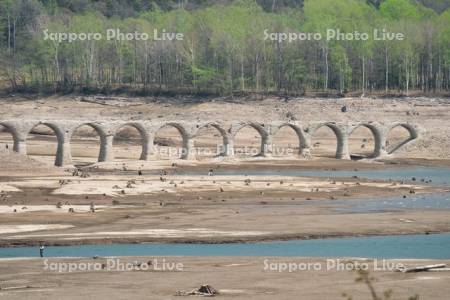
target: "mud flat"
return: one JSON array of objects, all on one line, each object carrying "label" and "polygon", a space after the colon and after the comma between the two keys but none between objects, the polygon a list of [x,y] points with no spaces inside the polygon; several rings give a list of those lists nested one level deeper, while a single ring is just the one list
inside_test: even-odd
[{"label": "mud flat", "polygon": [[[119,261],[115,260],[116,266],[120,263],[130,263],[133,267],[140,263],[153,262],[149,270],[122,271],[111,264],[109,269],[102,269],[101,265],[109,263],[104,258],[94,259],[50,259],[45,262],[41,259],[2,259],[0,264],[1,284],[0,295],[9,299],[39,298],[52,299],[70,298],[75,299],[95,298],[122,299],[132,296],[137,299],[187,299],[191,297],[176,297],[177,290],[189,291],[203,284],[209,284],[219,291],[218,298],[248,299],[296,299],[300,296],[306,299],[340,299],[344,293],[356,299],[370,299],[370,292],[366,284],[354,281],[359,275],[351,267],[357,264],[367,264],[371,274],[377,280],[372,284],[379,296],[385,291],[392,290],[394,299],[405,299],[417,295],[422,299],[443,299],[450,291],[449,283],[450,272],[431,272],[409,273],[394,272],[392,268],[399,265],[414,266],[443,263],[450,264],[450,260],[380,260],[343,258],[338,261],[315,258],[227,257],[122,257]],[[86,271],[60,272],[48,269],[59,264],[73,263],[77,265],[98,264],[100,268],[96,271]],[[304,267],[311,266],[308,271],[281,272],[268,269],[269,264],[274,266],[289,263]],[[166,268],[175,264],[183,265],[178,271],[161,270],[164,264]],[[337,269],[339,264],[350,266],[348,270]]]},{"label": "mud flat", "polygon": [[[223,243],[227,242],[302,239],[344,236],[403,234],[439,232],[450,232],[449,210],[436,208],[404,208],[373,212],[352,212],[338,211],[332,201],[346,202],[355,199],[394,197],[407,200],[413,196],[437,193],[447,194],[449,188],[427,185],[418,178],[414,181],[370,179],[355,177],[337,177],[333,175],[334,170],[381,170],[395,167],[378,162],[342,162],[323,159],[304,163],[298,160],[284,168],[284,164],[258,166],[258,160],[249,168],[237,168],[235,164],[216,165],[205,163],[176,161],[175,167],[169,162],[119,162],[111,164],[100,164],[86,168],[74,177],[71,169],[54,168],[58,172],[48,172],[39,166],[30,168],[29,172],[13,170],[11,175],[4,174],[0,182],[1,197],[0,210],[0,246],[36,245],[41,242],[51,245],[142,242],[206,242]],[[304,177],[283,175],[283,171],[319,169],[330,173],[330,177]],[[216,172],[230,171],[231,175],[207,176],[210,167]],[[260,170],[273,170],[273,174],[247,175],[244,174]],[[92,204],[95,209],[95,213],[90,212]],[[142,164],[147,164],[149,168],[142,168]],[[140,167],[143,175],[137,174]]]},{"label": "mud flat", "polygon": [[[371,212],[349,212],[337,210],[327,192],[293,192],[267,189],[262,196],[259,189],[250,193],[241,178],[238,183],[244,190],[211,192],[207,186],[216,184],[200,181],[202,188],[197,185],[197,191],[185,192],[158,192],[154,194],[134,194],[124,187],[129,194],[100,195],[96,194],[52,194],[52,189],[40,190],[41,195],[31,188],[24,193],[11,193],[11,205],[0,205],[2,223],[0,227],[0,242],[1,246],[34,245],[44,242],[49,245],[145,242],[206,242],[223,243],[228,242],[303,239],[345,236],[408,234],[438,232],[450,232],[449,209],[417,208],[405,208]],[[391,188],[389,184],[381,183],[381,188],[365,190],[403,199],[402,193],[409,191],[411,186],[404,191],[402,187],[389,193],[381,191]],[[91,180],[88,186],[117,185],[116,181],[110,182]],[[345,201],[351,201],[352,197],[345,197],[338,201],[345,208]],[[34,195],[32,201],[20,198],[27,193]],[[96,203],[95,214],[89,211],[91,201]],[[441,189],[432,187],[421,187],[429,191]],[[427,193],[414,195],[426,197]],[[126,181],[121,181],[120,185],[125,185]],[[46,229],[45,224],[53,224]],[[153,184],[161,184],[159,180]],[[406,200],[411,196],[408,192]],[[14,205],[18,200],[22,203]],[[363,192],[358,195],[368,195]],[[307,181],[316,183],[321,181]]]}]

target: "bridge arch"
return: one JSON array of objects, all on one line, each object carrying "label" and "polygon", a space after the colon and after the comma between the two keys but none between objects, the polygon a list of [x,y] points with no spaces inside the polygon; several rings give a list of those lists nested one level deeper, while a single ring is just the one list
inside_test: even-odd
[{"label": "bridge arch", "polygon": [[[4,131],[2,132],[6,132],[9,136],[10,135],[13,141],[13,146],[10,148],[12,149],[16,152],[19,152],[18,146],[19,138],[19,134],[15,126],[7,122],[0,122],[0,128],[4,128]],[[9,145],[7,144],[8,145],[7,147],[9,148]]]},{"label": "bridge arch", "polygon": [[374,145],[372,153],[367,157],[370,158],[374,158],[380,156],[382,149],[382,135],[383,137],[382,131],[377,125],[370,123],[360,123],[350,128],[352,129],[348,133],[349,138],[350,138],[354,132],[361,128],[367,128],[371,133],[373,137],[374,141]]},{"label": "bridge arch", "polygon": [[[283,123],[272,126],[272,131],[271,133],[272,137],[272,141],[275,147],[275,141],[274,141],[277,135],[282,130],[286,128],[290,128],[295,134],[297,139],[298,150],[298,154],[301,154],[306,146],[306,139],[303,130],[300,125],[295,124],[287,122]],[[271,151],[274,152],[278,152],[276,151]]]},{"label": "bridge arch", "polygon": [[68,140],[72,147],[72,139],[74,138],[74,134],[79,130],[84,127],[88,127],[94,130],[100,140],[98,153],[96,161],[102,162],[107,160],[107,154],[111,152],[112,149],[109,149],[108,140],[108,129],[103,125],[99,123],[91,122],[84,122],[78,123],[72,127],[68,134]]},{"label": "bridge arch", "polygon": [[346,138],[345,134],[337,124],[332,122],[327,122],[325,123],[320,123],[312,126],[307,129],[310,139],[312,139],[315,133],[320,129],[324,127],[331,129],[331,130],[334,134],[336,138],[336,146],[335,157],[339,159],[346,155],[345,153],[348,149],[345,149],[346,145]]},{"label": "bridge arch", "polygon": [[100,137],[105,136],[108,134],[108,130],[102,125],[100,123],[90,122],[84,122],[78,124],[71,130],[71,134],[77,130],[81,127],[86,126],[90,127],[95,130]]},{"label": "bridge arch", "polygon": [[[394,153],[396,151],[408,143],[418,138],[419,137],[419,133],[418,129],[414,126],[408,123],[394,123],[387,128],[386,133],[386,145],[387,153],[390,154]],[[409,134],[409,137],[393,145],[393,146],[389,145],[388,135],[396,128],[401,128],[406,129]]]},{"label": "bridge arch", "polygon": [[[191,142],[192,142],[191,137],[186,126],[184,124],[177,122],[168,122],[166,123],[162,123],[155,127],[152,131],[153,141],[154,141],[159,131],[165,128],[175,128],[178,132],[180,135],[182,140],[181,143],[181,153],[178,158],[184,159],[188,158],[189,154],[190,151],[192,147]],[[170,160],[170,156],[169,154],[169,158]]]},{"label": "bridge arch", "polygon": [[[217,144],[216,145],[215,144],[216,148],[215,156],[224,156],[228,154],[227,150],[230,144],[230,140],[226,130],[224,129],[223,125],[220,124],[215,122],[207,122],[209,123],[204,123],[197,125],[195,129],[195,133],[193,134],[192,139],[194,140],[194,144],[198,138],[205,135],[206,134],[202,134],[202,131],[208,130],[209,128],[213,128],[215,132],[217,132],[218,133],[221,140],[221,145]],[[197,156],[201,154],[198,148],[200,147],[195,144],[193,145],[196,147]]]},{"label": "bridge arch", "polygon": [[236,153],[236,137],[241,130],[245,128],[252,128],[258,133],[261,140],[258,152],[256,155],[251,155],[254,156],[263,156],[267,149],[265,149],[267,146],[268,142],[269,134],[266,128],[261,124],[253,122],[239,122],[241,123],[233,124],[232,126],[230,132],[231,130],[231,137],[233,141],[234,151],[232,151]]},{"label": "bridge arch", "polygon": [[149,150],[148,148],[149,138],[149,133],[146,127],[142,124],[138,122],[128,122],[126,123],[120,124],[120,125],[113,129],[113,134],[114,138],[117,138],[118,133],[122,130],[127,127],[130,127],[136,130],[139,134],[141,147],[140,160],[144,160],[147,158],[147,154]]},{"label": "bridge arch", "polygon": [[[61,125],[51,122],[38,122],[31,124],[31,125],[29,129],[26,134],[25,141],[27,144],[28,138],[32,133],[32,132],[36,127],[43,126],[48,128],[52,130],[55,135],[56,139],[56,150],[54,164],[57,166],[62,166],[63,164],[65,133],[64,129],[60,127]],[[27,153],[26,149],[23,154],[27,154]]]}]

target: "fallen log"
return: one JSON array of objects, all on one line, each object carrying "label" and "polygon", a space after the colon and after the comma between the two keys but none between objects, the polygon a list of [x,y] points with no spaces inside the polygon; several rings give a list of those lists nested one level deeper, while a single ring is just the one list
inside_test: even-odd
[{"label": "fallen log", "polygon": [[187,296],[192,295],[203,296],[207,296],[211,297],[216,295],[220,293],[217,290],[211,286],[207,284],[205,285],[201,285],[198,289],[194,289],[188,292],[184,291],[177,291],[176,296]]},{"label": "fallen log", "polygon": [[8,287],[0,287],[0,290],[9,290],[24,289],[30,288],[30,286],[10,286]]},{"label": "fallen log", "polygon": [[450,268],[449,268],[445,267],[447,268],[443,268],[431,269],[427,271],[434,272],[439,272],[450,271]]},{"label": "fallen log", "polygon": [[432,265],[428,265],[415,267],[409,268],[405,267],[399,270],[400,271],[404,273],[422,272],[426,271],[430,271],[439,269],[446,268],[446,264],[436,264]]}]

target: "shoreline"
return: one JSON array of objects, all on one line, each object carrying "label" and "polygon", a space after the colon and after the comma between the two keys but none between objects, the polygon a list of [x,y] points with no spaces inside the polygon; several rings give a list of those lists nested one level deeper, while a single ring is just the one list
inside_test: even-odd
[{"label": "shoreline", "polygon": [[[213,245],[232,244],[254,244],[278,242],[300,241],[309,240],[339,239],[354,238],[363,238],[378,237],[397,236],[430,235],[450,234],[450,230],[446,231],[433,230],[435,231],[415,232],[381,233],[349,234],[327,234],[305,235],[280,235],[243,237],[231,239],[222,238],[216,239],[180,238],[127,238],[119,237],[117,238],[81,239],[61,241],[45,241],[45,246],[61,247],[103,245],[111,245],[115,244],[119,245],[128,244],[163,244],[167,245],[188,244],[196,245],[209,244]],[[19,240],[11,240],[7,243],[3,240],[0,241],[0,248],[12,248],[31,247],[39,245],[39,241],[44,241],[39,239],[34,241],[32,240],[25,241]]]},{"label": "shoreline", "polygon": [[[398,261],[409,262],[432,261],[437,261],[448,262],[450,259],[421,258],[384,258],[360,257],[346,256],[338,257],[316,256],[282,256],[284,257],[276,256],[207,256],[208,258],[217,259],[235,258],[238,259],[259,259],[263,258],[284,259],[313,260],[340,259],[347,260],[370,261]],[[84,260],[91,259],[90,257],[76,256],[53,256],[55,257],[47,256],[42,257],[24,256],[22,257],[0,257],[0,262],[10,262],[26,260],[35,261],[41,261],[46,259],[63,260]],[[118,258],[123,259],[150,258],[154,259],[165,258],[202,258],[202,256],[161,255],[156,255],[146,256],[138,255],[132,256],[128,255],[126,256],[100,256],[96,259]]]},{"label": "shoreline", "polygon": [[[202,171],[206,174],[205,168],[221,169],[229,171],[239,171],[243,174],[242,169],[249,170],[263,170],[268,169],[292,170],[307,171],[311,170],[326,171],[351,171],[358,170],[362,171],[379,170],[398,168],[428,167],[445,169],[450,167],[450,159],[403,158],[397,158],[393,157],[389,158],[373,160],[369,159],[365,160],[339,160],[332,158],[318,157],[314,157],[309,159],[297,158],[283,158],[275,159],[271,158],[263,159],[259,158],[239,159],[234,161],[228,160],[221,161],[215,160],[172,160],[128,161],[128,160],[109,163],[96,163],[88,166],[80,167],[80,169],[95,173],[100,172],[110,173],[123,171],[124,166],[128,172],[141,170],[146,171],[155,171],[159,170],[172,171],[184,171],[189,172]],[[170,166],[174,163],[176,167]]]}]

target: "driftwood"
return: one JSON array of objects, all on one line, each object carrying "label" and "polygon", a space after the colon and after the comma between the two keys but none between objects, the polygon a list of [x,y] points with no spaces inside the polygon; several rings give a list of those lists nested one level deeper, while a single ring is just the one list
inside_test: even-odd
[{"label": "driftwood", "polygon": [[422,272],[429,271],[436,271],[441,270],[448,269],[450,268],[446,268],[446,264],[436,264],[432,265],[428,265],[415,267],[409,268],[405,267],[399,270],[400,271],[404,273]]},{"label": "driftwood", "polygon": [[[138,102],[136,103],[137,98],[112,97],[102,96],[84,96],[82,97],[78,97],[75,99],[81,102],[86,102],[91,103],[108,106],[122,107],[135,106],[139,106],[144,104],[142,102]],[[134,103],[132,102],[135,101]]]},{"label": "driftwood", "polygon": [[206,284],[207,285],[201,285],[200,288],[196,289],[194,289],[188,292],[184,291],[177,291],[176,296],[187,296],[192,295],[203,296],[207,296],[211,297],[219,294],[219,293],[216,289],[211,286]]},{"label": "driftwood", "polygon": [[10,290],[23,289],[32,288],[29,286],[10,286],[8,287],[0,287],[0,290]]}]

